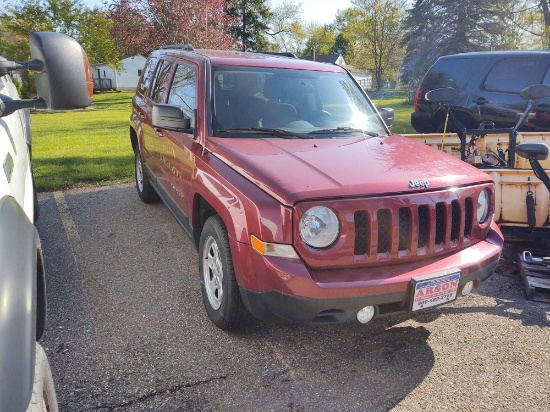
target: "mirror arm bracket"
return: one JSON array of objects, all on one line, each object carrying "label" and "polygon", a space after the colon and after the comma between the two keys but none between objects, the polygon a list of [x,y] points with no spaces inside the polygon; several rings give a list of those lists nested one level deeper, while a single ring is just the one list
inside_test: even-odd
[{"label": "mirror arm bracket", "polygon": [[12,99],[8,96],[0,94],[0,118],[9,115],[18,110],[23,109],[46,109],[47,107],[46,101],[41,97],[30,100],[16,100]]},{"label": "mirror arm bracket", "polygon": [[42,72],[44,69],[44,62],[38,59],[34,59],[26,62],[20,62],[10,61],[0,56],[0,77],[1,77],[15,70],[27,70],[35,72]]}]

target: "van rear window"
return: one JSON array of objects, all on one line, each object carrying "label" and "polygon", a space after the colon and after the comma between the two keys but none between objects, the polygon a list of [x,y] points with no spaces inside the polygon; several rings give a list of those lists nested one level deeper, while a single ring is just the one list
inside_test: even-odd
[{"label": "van rear window", "polygon": [[423,83],[423,89],[430,90],[447,87],[452,87],[456,89],[460,89],[466,86],[474,71],[472,68],[472,59],[465,58],[461,59],[441,59],[436,62],[427,73]]}]

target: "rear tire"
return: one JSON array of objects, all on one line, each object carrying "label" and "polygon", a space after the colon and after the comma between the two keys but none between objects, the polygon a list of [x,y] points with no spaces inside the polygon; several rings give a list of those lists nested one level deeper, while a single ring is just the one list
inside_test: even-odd
[{"label": "rear tire", "polygon": [[219,329],[229,330],[238,328],[247,322],[251,317],[244,305],[241,297],[233,266],[227,231],[219,214],[209,218],[206,222],[201,233],[199,244],[199,266],[201,290],[204,305],[209,318]]},{"label": "rear tire", "polygon": [[34,378],[33,391],[27,412],[58,412],[58,407],[54,384],[50,366],[46,354],[40,345],[36,343],[35,373]]},{"label": "rear tire", "polygon": [[135,174],[136,188],[139,196],[141,200],[145,203],[154,203],[158,201],[159,197],[155,190],[150,183],[149,178],[145,169],[143,166],[141,155],[139,149],[136,149],[134,162],[135,170]]}]

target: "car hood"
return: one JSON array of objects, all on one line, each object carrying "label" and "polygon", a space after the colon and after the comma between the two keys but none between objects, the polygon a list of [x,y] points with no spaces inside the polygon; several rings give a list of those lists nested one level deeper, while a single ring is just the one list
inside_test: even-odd
[{"label": "car hood", "polygon": [[[384,195],[408,192],[428,191],[492,181],[489,175],[462,161],[428,146],[411,140],[399,135],[393,135],[385,137],[359,138],[294,139],[209,138],[207,146],[212,153],[239,173],[284,204],[292,205],[299,201],[309,199]],[[419,183],[411,188],[411,181]]]}]

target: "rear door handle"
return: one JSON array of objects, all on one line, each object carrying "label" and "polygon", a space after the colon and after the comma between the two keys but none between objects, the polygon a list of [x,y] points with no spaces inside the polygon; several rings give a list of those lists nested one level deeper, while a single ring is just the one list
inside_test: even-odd
[{"label": "rear door handle", "polygon": [[162,129],[156,128],[154,128],[154,130],[156,133],[158,137],[164,137],[164,133],[163,133]]},{"label": "rear door handle", "polygon": [[140,111],[139,113],[138,111],[138,114],[141,119],[145,119],[146,117],[145,113]]},{"label": "rear door handle", "polygon": [[481,105],[485,104],[489,102],[488,100],[482,97],[480,97],[473,101],[473,102],[477,104],[477,105]]}]

